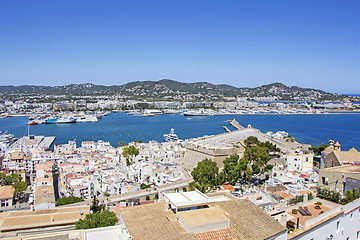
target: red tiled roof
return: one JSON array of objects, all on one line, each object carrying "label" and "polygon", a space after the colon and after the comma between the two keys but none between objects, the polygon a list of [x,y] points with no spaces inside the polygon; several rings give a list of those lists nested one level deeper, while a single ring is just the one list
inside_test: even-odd
[{"label": "red tiled roof", "polygon": [[231,185],[222,185],[223,188],[230,191],[235,191],[235,188]]},{"label": "red tiled roof", "polygon": [[71,172],[70,174],[66,174],[65,177],[68,178],[74,177],[74,176]]},{"label": "red tiled roof", "polygon": [[285,198],[293,197],[293,195],[283,192],[275,192],[275,194],[279,195],[277,196],[282,196],[280,197],[287,199]]},{"label": "red tiled roof", "polygon": [[196,233],[195,235],[197,239],[202,240],[233,240],[237,239],[231,231],[230,229],[220,229],[222,230],[207,231],[209,232]]},{"label": "red tiled roof", "polygon": [[300,176],[298,177],[303,178],[308,178],[312,176],[309,174],[300,174]]}]

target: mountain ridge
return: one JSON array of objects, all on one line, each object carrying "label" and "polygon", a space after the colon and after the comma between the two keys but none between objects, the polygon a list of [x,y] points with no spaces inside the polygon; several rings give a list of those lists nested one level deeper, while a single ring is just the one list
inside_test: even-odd
[{"label": "mountain ridge", "polygon": [[198,95],[198,99],[217,99],[229,97],[243,97],[252,99],[262,97],[272,97],[278,100],[339,100],[346,97],[343,95],[326,92],[322,90],[309,88],[304,88],[296,86],[287,86],[280,82],[271,83],[252,88],[248,87],[237,87],[226,84],[215,84],[207,82],[203,82],[185,83],[169,79],[162,79],[157,81],[136,81],[130,82],[120,85],[114,85],[108,86],[102,85],[98,85],[91,83],[71,84],[58,86],[44,86],[28,85],[14,86],[12,85],[0,86],[0,93],[6,96],[21,95],[66,95],[77,96],[92,95],[96,96],[103,95],[119,95],[143,98],[170,98],[173,96],[181,97],[187,95]]}]

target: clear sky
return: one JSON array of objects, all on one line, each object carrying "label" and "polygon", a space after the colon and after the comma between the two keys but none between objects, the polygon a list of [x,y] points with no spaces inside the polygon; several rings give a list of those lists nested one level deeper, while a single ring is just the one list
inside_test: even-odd
[{"label": "clear sky", "polygon": [[169,79],[185,82],[207,81],[213,83],[223,83],[241,87],[253,87],[274,82],[281,82],[287,85],[316,88],[336,93],[360,93],[360,1],[315,0],[164,0],[92,1],[88,0],[0,0],[0,85],[60,85],[91,82],[95,84],[118,85],[133,81]]}]

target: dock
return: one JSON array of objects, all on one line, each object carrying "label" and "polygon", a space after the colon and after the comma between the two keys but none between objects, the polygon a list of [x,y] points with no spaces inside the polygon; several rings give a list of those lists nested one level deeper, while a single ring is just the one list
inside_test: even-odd
[{"label": "dock", "polygon": [[234,119],[230,121],[230,124],[234,127],[239,130],[243,130],[246,129],[246,128],[240,125],[239,122],[238,122]]},{"label": "dock", "polygon": [[227,132],[231,132],[226,126],[222,126],[223,129]]},{"label": "dock", "polygon": [[40,143],[39,142],[39,147],[44,148],[50,148],[50,147],[55,140],[57,138],[54,136],[50,136],[52,137],[44,137]]}]

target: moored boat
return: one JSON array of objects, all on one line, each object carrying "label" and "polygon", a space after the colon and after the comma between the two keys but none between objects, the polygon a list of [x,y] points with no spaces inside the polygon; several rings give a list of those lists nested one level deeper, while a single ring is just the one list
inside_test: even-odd
[{"label": "moored boat", "polygon": [[55,123],[57,124],[72,123],[76,123],[77,118],[76,120],[76,118],[68,117],[62,117],[58,119],[57,119]]},{"label": "moored boat", "polygon": [[30,121],[26,124],[29,125],[35,125],[39,124],[35,121],[33,120],[31,121]]},{"label": "moored boat", "polygon": [[59,118],[60,117],[56,117],[54,118],[50,118],[45,120],[45,124],[55,124]]},{"label": "moored boat", "polygon": [[164,134],[164,140],[167,142],[174,142],[180,139],[178,137],[174,132],[174,130],[172,127],[171,130],[169,134]]},{"label": "moored boat", "polygon": [[188,111],[183,113],[183,116],[210,116],[213,114],[209,112],[202,109],[200,110],[194,110]]}]

